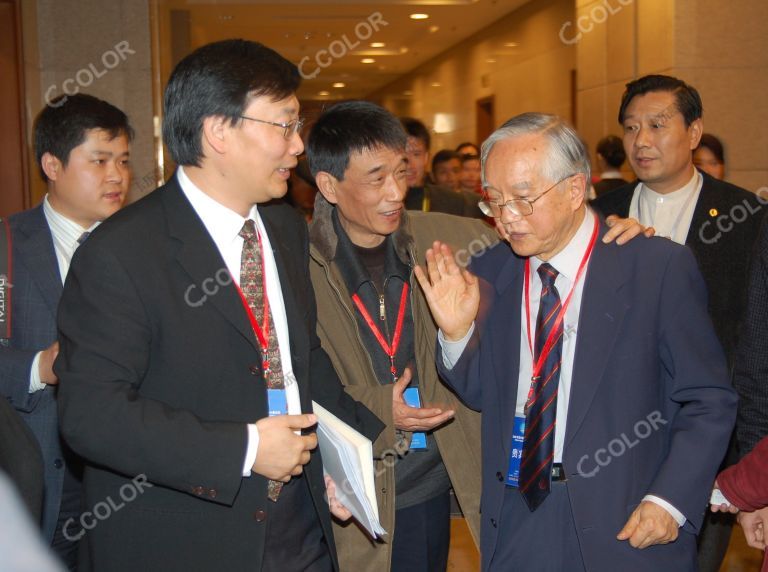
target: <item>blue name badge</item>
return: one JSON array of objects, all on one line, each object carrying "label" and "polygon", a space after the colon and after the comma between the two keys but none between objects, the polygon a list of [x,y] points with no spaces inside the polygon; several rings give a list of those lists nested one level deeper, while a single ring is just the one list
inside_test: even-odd
[{"label": "blue name badge", "polygon": [[514,422],[509,463],[506,481],[506,485],[517,488],[519,485],[519,476],[523,447],[525,428],[525,416],[516,416]]},{"label": "blue name badge", "polygon": [[288,414],[286,393],[285,389],[273,389],[267,388],[268,398],[268,415],[271,416],[269,417]]},{"label": "blue name badge", "polygon": [[[408,406],[420,408],[421,404],[420,396],[417,387],[410,387],[405,389],[403,396],[404,400]],[[413,432],[410,447],[411,450],[423,450],[427,449],[427,445],[426,434],[423,432]]]}]

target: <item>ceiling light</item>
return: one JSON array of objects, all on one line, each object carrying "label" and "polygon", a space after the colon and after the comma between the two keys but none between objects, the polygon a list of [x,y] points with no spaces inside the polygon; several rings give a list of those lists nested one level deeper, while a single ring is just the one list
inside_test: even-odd
[{"label": "ceiling light", "polygon": [[409,90],[407,90],[403,92],[404,97],[405,96],[411,96],[413,95],[413,91]]},{"label": "ceiling light", "polygon": [[337,82],[333,84],[334,89],[335,88],[342,88],[346,87],[346,84],[342,82]]},{"label": "ceiling light", "polygon": [[431,87],[441,87],[441,83],[437,82],[433,82],[432,84],[431,82]]},{"label": "ceiling light", "polygon": [[361,63],[366,64],[371,64],[375,63],[376,60],[372,58],[363,58],[361,61]]},{"label": "ceiling light", "polygon": [[387,45],[383,42],[374,42],[370,44],[371,49],[372,48],[383,48]]},{"label": "ceiling light", "polygon": [[439,26],[435,25],[433,25],[429,27],[428,31],[431,33],[435,33],[440,30]]},{"label": "ceiling light", "polygon": [[329,96],[330,94],[330,92],[326,91],[320,91],[319,93],[318,91],[318,96]]},{"label": "ceiling light", "polygon": [[414,20],[425,20],[429,18],[429,14],[419,13],[413,13],[415,14],[410,14],[410,18]]},{"label": "ceiling light", "polygon": [[512,48],[517,47],[520,45],[516,42],[508,42],[504,44],[504,47]]},{"label": "ceiling light", "polygon": [[485,62],[490,63],[495,63],[498,61],[495,59],[489,58],[485,60],[487,61]]}]

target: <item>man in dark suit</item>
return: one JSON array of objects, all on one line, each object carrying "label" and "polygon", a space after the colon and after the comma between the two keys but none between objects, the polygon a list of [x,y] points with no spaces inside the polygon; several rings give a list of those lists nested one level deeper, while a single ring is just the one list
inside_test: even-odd
[{"label": "man in dark suit", "polygon": [[72,255],[87,235],[122,206],[130,186],[129,145],[134,134],[124,113],[105,101],[83,94],[58,97],[40,112],[34,126],[36,160],[48,192],[39,207],[10,216],[12,247],[12,336],[0,349],[0,391],[20,413],[38,440],[43,456],[45,487],[42,527],[45,537],[70,568],[75,568],[81,495],[81,464],[60,440],[56,405],[58,379],[51,368],[58,349],[56,338],[56,311]]},{"label": "man in dark suit", "polygon": [[431,137],[427,128],[419,119],[404,117],[401,122],[408,136],[406,149],[407,163],[406,179],[408,190],[405,201],[405,208],[409,210],[417,210],[425,212],[439,212],[461,216],[467,216],[477,218],[484,218],[477,205],[480,197],[464,191],[456,192],[447,187],[434,184],[428,180],[427,168],[429,164]]},{"label": "man in dark suit", "polygon": [[510,244],[494,246],[471,263],[472,274],[458,270],[448,247],[439,243],[427,254],[428,276],[420,269],[417,273],[441,332],[438,365],[446,379],[469,405],[483,412],[483,481],[481,550],[484,570],[599,571],[696,570],[695,534],[701,524],[717,466],[725,449],[735,416],[736,396],[729,384],[725,359],[707,315],[703,282],[691,253],[667,240],[639,238],[619,248],[597,239],[606,229],[584,203],[590,173],[586,149],[574,131],[552,115],[524,114],[507,122],[482,146],[485,188],[499,234]]},{"label": "man in dark suit", "polygon": [[[602,195],[592,205],[605,215],[614,214],[638,219],[643,225],[655,227],[657,234],[686,245],[693,251],[709,293],[709,312],[728,362],[732,367],[740,322],[744,314],[748,263],[764,211],[762,203],[754,194],[694,169],[692,152],[698,145],[703,131],[701,98],[695,88],[674,77],[654,75],[640,78],[628,84],[620,105],[619,121],[624,131],[623,142],[629,161],[639,180]],[[701,572],[717,572],[727,549],[733,518],[725,514],[708,514],[699,541]],[[735,448],[731,448],[726,465],[735,461]]]},{"label": "man in dark suit", "polygon": [[[66,440],[86,461],[86,505],[97,521],[89,520],[81,561],[98,571],[287,570],[329,571],[338,569],[331,528],[331,514],[348,519],[349,513],[335,501],[333,483],[324,483],[322,461],[317,450],[311,401],[315,400],[375,439],[383,426],[377,418],[346,395],[316,335],[316,307],[308,272],[308,237],[305,222],[290,206],[277,200],[286,193],[289,175],[303,149],[296,91],[301,80],[296,66],[263,45],[243,40],[228,40],[203,46],[183,59],[171,74],[164,96],[164,140],[179,169],[170,181],[98,229],[75,258],[62,299],[59,320],[61,351],[54,367],[61,380],[61,426]],[[107,498],[126,505],[107,514],[97,509]]]}]

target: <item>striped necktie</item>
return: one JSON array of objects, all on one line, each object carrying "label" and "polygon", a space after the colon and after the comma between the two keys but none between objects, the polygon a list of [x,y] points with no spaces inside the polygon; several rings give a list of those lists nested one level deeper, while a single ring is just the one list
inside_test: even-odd
[{"label": "striped necktie", "polygon": [[[520,477],[520,490],[532,512],[544,501],[550,491],[552,466],[554,455],[554,441],[563,336],[563,321],[557,325],[550,351],[536,380],[531,400],[526,406],[526,419]],[[549,263],[544,263],[537,269],[542,283],[541,296],[537,319],[534,357],[533,364],[537,362],[546,342],[555,326],[556,318],[561,308],[560,296],[555,286],[555,281],[558,273]]]}]

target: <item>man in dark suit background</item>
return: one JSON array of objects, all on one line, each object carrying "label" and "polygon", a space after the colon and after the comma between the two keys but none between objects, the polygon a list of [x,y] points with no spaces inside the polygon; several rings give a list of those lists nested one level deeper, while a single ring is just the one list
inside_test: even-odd
[{"label": "man in dark suit background", "polygon": [[427,128],[419,119],[404,117],[401,122],[408,136],[406,149],[407,161],[406,181],[408,186],[408,190],[405,201],[405,208],[409,210],[417,210],[425,212],[439,212],[461,216],[467,216],[477,218],[482,218],[482,214],[477,206],[480,196],[463,191],[456,192],[447,187],[435,184],[430,181],[427,174],[427,168],[429,164],[431,141],[431,137]]},{"label": "man in dark suit background", "polygon": [[[638,219],[643,225],[655,227],[657,236],[665,236],[692,249],[707,287],[709,296],[709,312],[719,339],[724,348],[729,365],[733,366],[739,326],[744,315],[749,259],[765,210],[754,194],[701,172],[694,167],[692,152],[698,145],[703,131],[701,98],[695,88],[676,78],[652,74],[630,82],[622,98],[618,119],[624,130],[623,142],[629,161],[639,180],[602,195],[592,205],[605,215],[614,214]],[[699,539],[700,565],[702,572],[717,572],[727,549],[733,520],[731,515],[709,513]],[[735,447],[731,448],[726,465],[735,461]]]},{"label": "man in dark suit background", "polygon": [[56,338],[56,311],[72,255],[87,235],[122,206],[130,185],[129,145],[134,133],[124,113],[107,102],[84,94],[57,97],[39,113],[34,126],[35,154],[41,175],[47,184],[47,194],[39,207],[10,216],[12,247],[12,330],[9,342],[0,346],[0,392],[22,416],[39,442],[42,454],[45,479],[42,526],[44,535],[70,568],[75,568],[81,495],[81,464],[60,440],[56,404],[58,378],[51,368],[58,349]]},{"label": "man in dark suit background", "polygon": [[499,233],[508,243],[494,246],[471,263],[472,274],[458,270],[448,247],[439,243],[427,253],[428,277],[421,268],[417,273],[441,331],[438,364],[444,377],[470,406],[483,412],[483,478],[481,550],[484,570],[599,571],[696,570],[695,534],[701,523],[717,467],[727,444],[735,416],[736,396],[729,383],[725,359],[707,315],[703,282],[691,253],[667,240],[638,238],[619,248],[597,239],[606,229],[584,203],[590,173],[586,150],[575,132],[552,115],[524,114],[505,123],[483,146],[484,185]]},{"label": "man in dark suit background", "polygon": [[[296,66],[263,45],[242,40],[228,40],[203,46],[184,58],[172,73],[165,92],[163,138],[179,168],[171,180],[99,229],[75,258],[59,313],[61,351],[54,367],[61,380],[61,426],[66,440],[86,461],[86,506],[98,517],[95,506],[109,497],[126,505],[94,523],[85,539],[80,561],[98,571],[285,570],[331,571],[338,569],[331,528],[329,504],[335,515],[348,519],[349,513],[335,501],[333,484],[324,482],[311,405],[313,398],[375,440],[382,422],[346,395],[316,335],[316,307],[308,272],[308,239],[305,221],[288,205],[277,200],[286,193],[289,175],[303,149],[296,91],[301,80]],[[147,483],[129,499],[123,495],[135,482]]]}]

